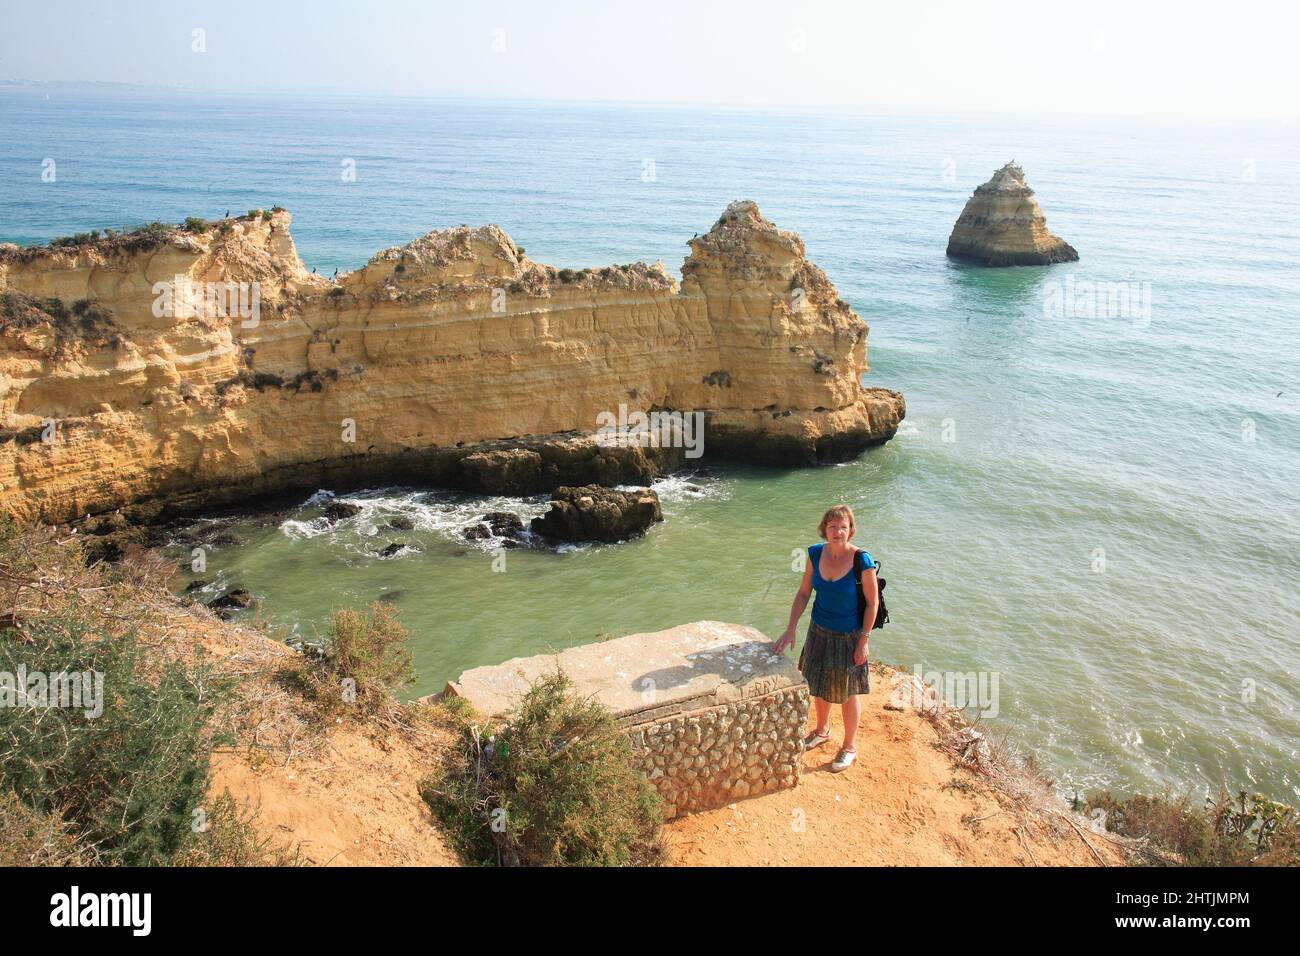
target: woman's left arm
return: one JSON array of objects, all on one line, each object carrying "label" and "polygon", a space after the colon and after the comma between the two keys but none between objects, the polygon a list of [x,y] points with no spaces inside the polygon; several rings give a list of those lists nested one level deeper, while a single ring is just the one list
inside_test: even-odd
[{"label": "woman's left arm", "polygon": [[879,590],[875,566],[864,569],[861,580],[864,594],[866,598],[866,608],[862,624],[862,632],[855,648],[854,660],[855,666],[862,666],[868,660],[869,644],[869,636],[877,617],[879,602]]}]

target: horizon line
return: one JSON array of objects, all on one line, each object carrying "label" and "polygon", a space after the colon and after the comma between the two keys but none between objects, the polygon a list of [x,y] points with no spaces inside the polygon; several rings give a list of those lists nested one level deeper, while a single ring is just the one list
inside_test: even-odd
[{"label": "horizon line", "polygon": [[73,87],[205,95],[223,95],[257,97],[302,97],[404,100],[429,100],[453,103],[500,103],[645,107],[704,110],[737,109],[762,112],[791,112],[808,111],[822,113],[872,115],[937,115],[958,118],[965,116],[1050,117],[1063,119],[1082,118],[1090,119],[1225,122],[1282,125],[1300,120],[1300,109],[1293,113],[1231,113],[1147,112],[1120,113],[1072,110],[1056,112],[1037,109],[1016,111],[970,107],[949,107],[914,105],[805,103],[801,102],[669,100],[614,98],[580,98],[514,95],[506,96],[481,96],[413,91],[359,91],[326,87],[309,88],[275,87],[252,89],[184,85],[176,83],[100,80],[49,80],[9,77],[0,79],[0,88]]}]

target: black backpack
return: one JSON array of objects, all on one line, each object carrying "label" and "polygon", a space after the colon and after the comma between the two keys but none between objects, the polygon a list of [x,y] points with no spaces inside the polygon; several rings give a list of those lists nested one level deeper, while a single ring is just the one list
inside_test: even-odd
[{"label": "black backpack", "polygon": [[[855,554],[854,563],[854,572],[858,601],[858,621],[862,620],[867,610],[867,603],[862,582],[863,568],[862,563]],[[877,614],[872,629],[881,628],[890,621],[883,594],[886,584],[886,580],[877,573],[878,591],[879,598]],[[878,573],[882,565],[880,561],[873,561]]]}]

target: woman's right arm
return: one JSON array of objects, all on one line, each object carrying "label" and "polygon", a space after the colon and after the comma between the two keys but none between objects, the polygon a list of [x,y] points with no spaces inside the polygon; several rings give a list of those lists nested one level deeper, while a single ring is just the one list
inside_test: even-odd
[{"label": "woman's right arm", "polygon": [[774,653],[782,653],[786,646],[793,648],[795,644],[795,632],[798,622],[806,607],[812,592],[812,575],[813,571],[811,561],[806,561],[801,583],[793,601],[788,626],[773,646]]}]

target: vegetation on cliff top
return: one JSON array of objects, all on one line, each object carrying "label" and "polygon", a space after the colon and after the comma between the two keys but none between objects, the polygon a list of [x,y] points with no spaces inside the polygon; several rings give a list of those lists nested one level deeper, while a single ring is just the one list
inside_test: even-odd
[{"label": "vegetation on cliff top", "polygon": [[423,794],[468,863],[537,866],[570,865],[657,865],[665,860],[660,836],[662,816],[658,796],[634,764],[630,745],[607,710],[594,699],[578,699],[567,676],[557,672],[534,683],[515,714],[506,722],[481,724],[463,701],[454,698],[443,705],[458,725],[459,739],[440,768],[422,786]]},{"label": "vegetation on cliff top", "polygon": [[1240,790],[1234,799],[1223,789],[1199,806],[1186,797],[1136,795],[1123,800],[1104,790],[1092,795],[1082,805],[1088,814],[1101,819],[1108,831],[1134,839],[1132,862],[1149,865],[1212,866],[1300,866],[1300,818],[1294,808]]},{"label": "vegetation on cliff top", "polygon": [[[169,610],[140,600],[155,593],[162,567],[156,559],[85,566],[77,540],[60,540],[47,528],[21,529],[6,519],[0,529],[0,696],[0,864],[208,865],[289,862],[255,833],[250,816],[227,795],[208,793],[208,759],[223,735],[219,713],[229,696],[231,680],[191,648],[189,656],[165,653],[140,638],[140,625]],[[77,675],[80,685],[68,685],[67,675]],[[58,686],[63,698],[50,697]]]}]

